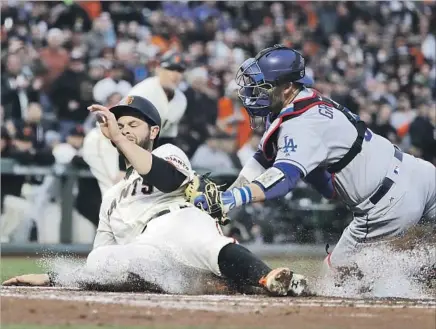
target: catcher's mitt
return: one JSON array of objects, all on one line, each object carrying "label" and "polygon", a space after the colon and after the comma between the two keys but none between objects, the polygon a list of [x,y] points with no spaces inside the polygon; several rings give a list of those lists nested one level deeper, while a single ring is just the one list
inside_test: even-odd
[{"label": "catcher's mitt", "polygon": [[[200,176],[196,174],[194,178],[187,186],[185,190],[185,196],[188,201],[204,211],[205,211],[212,217],[218,220],[221,225],[227,225],[230,220],[224,212],[223,209],[223,205],[221,199],[221,191],[219,186],[211,180],[209,179],[208,174]],[[198,202],[195,200],[202,196],[203,196],[203,202]],[[206,207],[202,205],[206,202]]]}]

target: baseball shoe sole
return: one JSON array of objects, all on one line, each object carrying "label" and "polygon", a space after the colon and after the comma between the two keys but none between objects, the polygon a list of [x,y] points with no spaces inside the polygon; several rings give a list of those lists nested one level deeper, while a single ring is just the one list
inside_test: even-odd
[{"label": "baseball shoe sole", "polygon": [[273,270],[264,277],[260,279],[259,284],[265,288],[268,292],[275,296],[292,296],[296,297],[301,296],[308,294],[308,289],[307,282],[306,278],[302,275],[298,274],[294,274],[289,268],[278,268]]}]

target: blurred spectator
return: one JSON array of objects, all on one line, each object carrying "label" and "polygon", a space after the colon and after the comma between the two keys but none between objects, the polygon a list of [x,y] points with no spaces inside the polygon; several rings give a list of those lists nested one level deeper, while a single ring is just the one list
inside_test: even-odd
[{"label": "blurred spectator", "polygon": [[237,93],[239,88],[236,83],[232,78],[229,82],[225,90],[225,95],[218,100],[218,114],[217,127],[222,130],[230,134],[237,134],[238,146],[241,147],[246,143],[252,133],[250,125],[250,119],[248,114],[242,106]]},{"label": "blurred spectator", "polygon": [[[12,141],[11,148],[7,155],[22,165],[35,165],[46,166],[53,165],[55,160],[49,148],[36,148],[35,141],[36,139],[32,127],[24,126],[18,129]],[[22,188],[24,183],[27,182],[33,187],[40,185],[43,179],[42,177],[34,176],[29,177],[20,175],[15,176],[5,175],[2,174],[2,188],[3,198],[7,195],[12,195],[18,197],[22,196]],[[17,228],[17,232],[14,240],[22,242],[30,240],[33,241],[37,239],[36,227],[33,220],[23,220],[23,214],[16,216],[12,216],[12,220],[8,215],[9,228],[12,226],[10,233]],[[13,199],[14,203],[13,208],[23,208],[25,206],[24,199]]]},{"label": "blurred spectator", "polygon": [[376,133],[388,139],[394,144],[398,144],[400,141],[395,128],[390,124],[389,120],[392,114],[392,105],[385,103],[380,105],[377,112],[372,115],[376,118],[372,118],[374,121],[370,124],[370,128]]},{"label": "blurred spectator", "polygon": [[254,154],[258,149],[260,144],[261,136],[262,138],[263,133],[258,130],[253,130],[252,134],[249,140],[237,151],[237,155],[242,166],[244,166],[247,162]]},{"label": "blurred spectator", "polygon": [[427,102],[423,102],[417,106],[418,113],[415,119],[411,123],[408,131],[409,131],[411,142],[415,155],[421,157],[426,160],[436,164],[436,131],[435,106]]},{"label": "blurred spectator", "polygon": [[191,161],[193,167],[207,169],[213,171],[222,171],[242,168],[241,163],[236,155],[236,141],[234,136],[219,132],[207,139],[206,143],[198,147]]},{"label": "blurred spectator", "polygon": [[406,94],[402,94],[398,99],[397,105],[397,109],[391,116],[390,122],[392,126],[396,129],[409,125],[416,115],[415,111],[412,107],[410,100]]},{"label": "blurred spectator", "polygon": [[103,58],[99,59],[94,59],[89,62],[89,67],[88,76],[94,85],[99,81],[103,79],[104,79],[106,72],[110,70],[111,63],[112,62]]},{"label": "blurred spectator", "polygon": [[41,59],[47,70],[47,73],[44,77],[44,89],[48,91],[52,84],[63,72],[66,68],[69,62],[69,54],[67,50],[63,46],[65,39],[62,30],[57,28],[53,28],[48,31],[47,36],[47,47],[41,49],[40,54]]},{"label": "blurred spectator", "polygon": [[5,119],[19,120],[24,118],[28,103],[36,99],[35,91],[30,81],[30,77],[24,73],[22,61],[18,55],[12,54],[8,54],[4,64],[4,70],[1,79],[1,103],[4,108],[5,114]]},{"label": "blurred spectator", "polygon": [[207,69],[200,67],[187,72],[187,79],[188,87],[184,92],[187,98],[187,108],[185,116],[181,119],[179,134],[177,141],[177,145],[182,148],[188,157],[192,157],[198,148],[210,135],[216,131],[216,123],[218,111],[217,108],[217,93],[213,86],[209,85]]},{"label": "blurred spectator", "polygon": [[[6,195],[10,194],[18,196],[21,194],[21,188],[22,182],[21,184],[22,177],[9,174],[5,174],[1,173],[1,202],[0,206],[1,208],[1,212],[3,215],[4,207],[4,200]],[[1,157],[4,158],[10,157],[11,139],[8,132],[6,128],[2,126],[1,129],[1,140],[0,144],[1,150]]]},{"label": "blurred spectator", "polygon": [[38,103],[30,103],[25,114],[25,116],[22,121],[18,121],[16,125],[18,130],[24,131],[30,128],[32,139],[33,137],[32,144],[37,152],[42,149],[47,148],[47,138],[49,134],[54,132],[55,128],[53,123],[43,118],[43,113],[41,105]]},{"label": "blurred spectator", "polygon": [[87,35],[86,42],[87,40],[87,47],[89,50],[89,55],[91,58],[95,58],[99,56],[106,47],[115,47],[116,43],[116,37],[113,25],[109,13],[103,13],[93,21],[92,29]]},{"label": "blurred spectator", "polygon": [[54,158],[52,154],[51,155],[51,150],[45,147],[37,149],[37,144],[34,142],[38,140],[37,139],[33,130],[31,127],[25,125],[18,130],[12,140],[11,148],[9,153],[9,157],[13,158],[21,164],[28,165],[52,165],[54,162]]},{"label": "blurred spectator", "polygon": [[156,68],[156,76],[146,79],[133,87],[128,94],[134,96],[141,96],[146,98],[152,102],[158,110],[161,117],[162,123],[161,131],[158,144],[162,145],[166,143],[173,143],[178,134],[178,125],[186,110],[187,104],[186,95],[178,88],[183,78],[183,73],[186,68],[186,63],[181,54],[173,51],[168,51],[161,57],[160,66]]},{"label": "blurred spectator", "polygon": [[[26,204],[23,198],[21,198],[21,190],[26,178],[25,176],[12,174],[7,174],[2,172],[1,177],[0,185],[1,198],[0,209],[1,213],[0,228],[0,241],[3,243],[10,242],[11,238],[11,235],[20,223],[22,219],[23,213],[19,211],[25,208]],[[1,129],[1,157],[10,157],[11,143],[11,139],[6,128],[2,126]],[[28,228],[26,234],[30,233]]]},{"label": "blurred spectator", "polygon": [[93,96],[96,101],[102,104],[106,103],[109,96],[115,92],[119,92],[124,98],[132,87],[130,83],[122,79],[124,66],[119,62],[115,62],[109,71],[109,76],[97,82],[93,89]]},{"label": "blurred spectator", "polygon": [[59,130],[63,141],[71,128],[83,123],[88,114],[86,108],[93,103],[82,98],[82,89],[88,78],[85,71],[84,56],[79,50],[76,50],[71,53],[70,61],[67,68],[55,81],[50,91],[50,96],[52,103],[55,108],[59,122]]}]

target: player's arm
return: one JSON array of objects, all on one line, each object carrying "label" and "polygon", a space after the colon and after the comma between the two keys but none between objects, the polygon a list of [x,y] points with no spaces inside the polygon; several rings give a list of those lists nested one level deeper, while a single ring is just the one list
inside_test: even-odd
[{"label": "player's arm", "polygon": [[187,155],[179,148],[171,144],[166,144],[155,149],[152,154],[154,163],[153,164],[152,169],[148,175],[143,175],[143,178],[148,182],[164,193],[169,193],[178,189],[192,178],[193,172]]},{"label": "player's arm", "polygon": [[236,207],[253,202],[260,202],[284,196],[290,192],[296,185],[299,180],[302,176],[301,170],[292,164],[282,163],[275,163],[272,167],[268,169],[262,174],[256,178],[253,182],[238,188],[234,188],[222,193],[222,202],[224,207],[224,211],[227,212],[235,207]]},{"label": "player's arm", "polygon": [[262,151],[258,150],[248,162],[244,166],[241,171],[238,177],[235,181],[229,188],[229,190],[237,187],[241,187],[248,184],[272,166],[273,162],[266,159]]},{"label": "player's arm", "polygon": [[225,212],[242,205],[253,202],[259,202],[283,196],[290,192],[296,185],[299,179],[305,177],[322,163],[327,158],[327,149],[323,143],[319,129],[315,129],[309,125],[305,126],[295,126],[298,122],[292,123],[288,121],[288,125],[283,127],[278,138],[278,152],[273,166],[256,178],[251,183],[241,187],[232,189],[221,194],[221,199],[223,206]]},{"label": "player's arm", "polygon": [[114,141],[115,144],[121,153],[126,157],[129,162],[135,169],[148,183],[165,193],[169,193],[174,191],[180,187],[186,179],[188,177],[183,173],[174,165],[169,161],[152,153],[133,143],[125,138],[120,138]]},{"label": "player's arm", "polygon": [[94,240],[93,249],[95,249],[102,246],[113,245],[117,244],[116,240],[111,227],[107,213],[107,207],[105,207],[103,203],[100,209],[99,222]]},{"label": "player's arm", "polygon": [[328,199],[335,199],[334,180],[334,176],[328,172],[323,168],[316,168],[305,177],[304,181],[312,186],[316,190],[324,197]]},{"label": "player's arm", "polygon": [[[122,134],[114,114],[106,107],[96,104],[94,104],[88,107],[88,110],[96,114],[100,123],[100,128],[104,136],[112,141],[112,142],[116,147],[125,157],[140,175],[146,175],[151,171],[153,159],[152,153],[137,145],[133,142],[128,140],[127,137]],[[159,131],[157,127],[153,127],[152,133],[156,136]]]},{"label": "player's arm", "polygon": [[[127,139],[121,132],[114,114],[107,108],[100,105],[91,105],[88,109],[93,112],[97,113],[100,118],[100,127],[104,135],[111,140],[128,161],[140,175],[147,179],[147,182],[163,192],[168,193],[173,191],[180,187],[187,177],[181,173],[172,164],[158,157],[147,150]],[[157,135],[158,129],[153,132]]]}]

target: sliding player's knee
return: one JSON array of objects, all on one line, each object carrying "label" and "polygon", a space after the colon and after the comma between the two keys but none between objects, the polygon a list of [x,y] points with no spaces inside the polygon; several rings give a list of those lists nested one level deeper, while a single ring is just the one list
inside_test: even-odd
[{"label": "sliding player's knee", "polygon": [[123,257],[121,252],[122,246],[103,246],[96,249],[92,250],[87,259],[86,263],[86,267],[88,271],[99,272],[103,271],[108,272],[120,272],[124,268],[128,269],[129,261],[128,257]]}]

